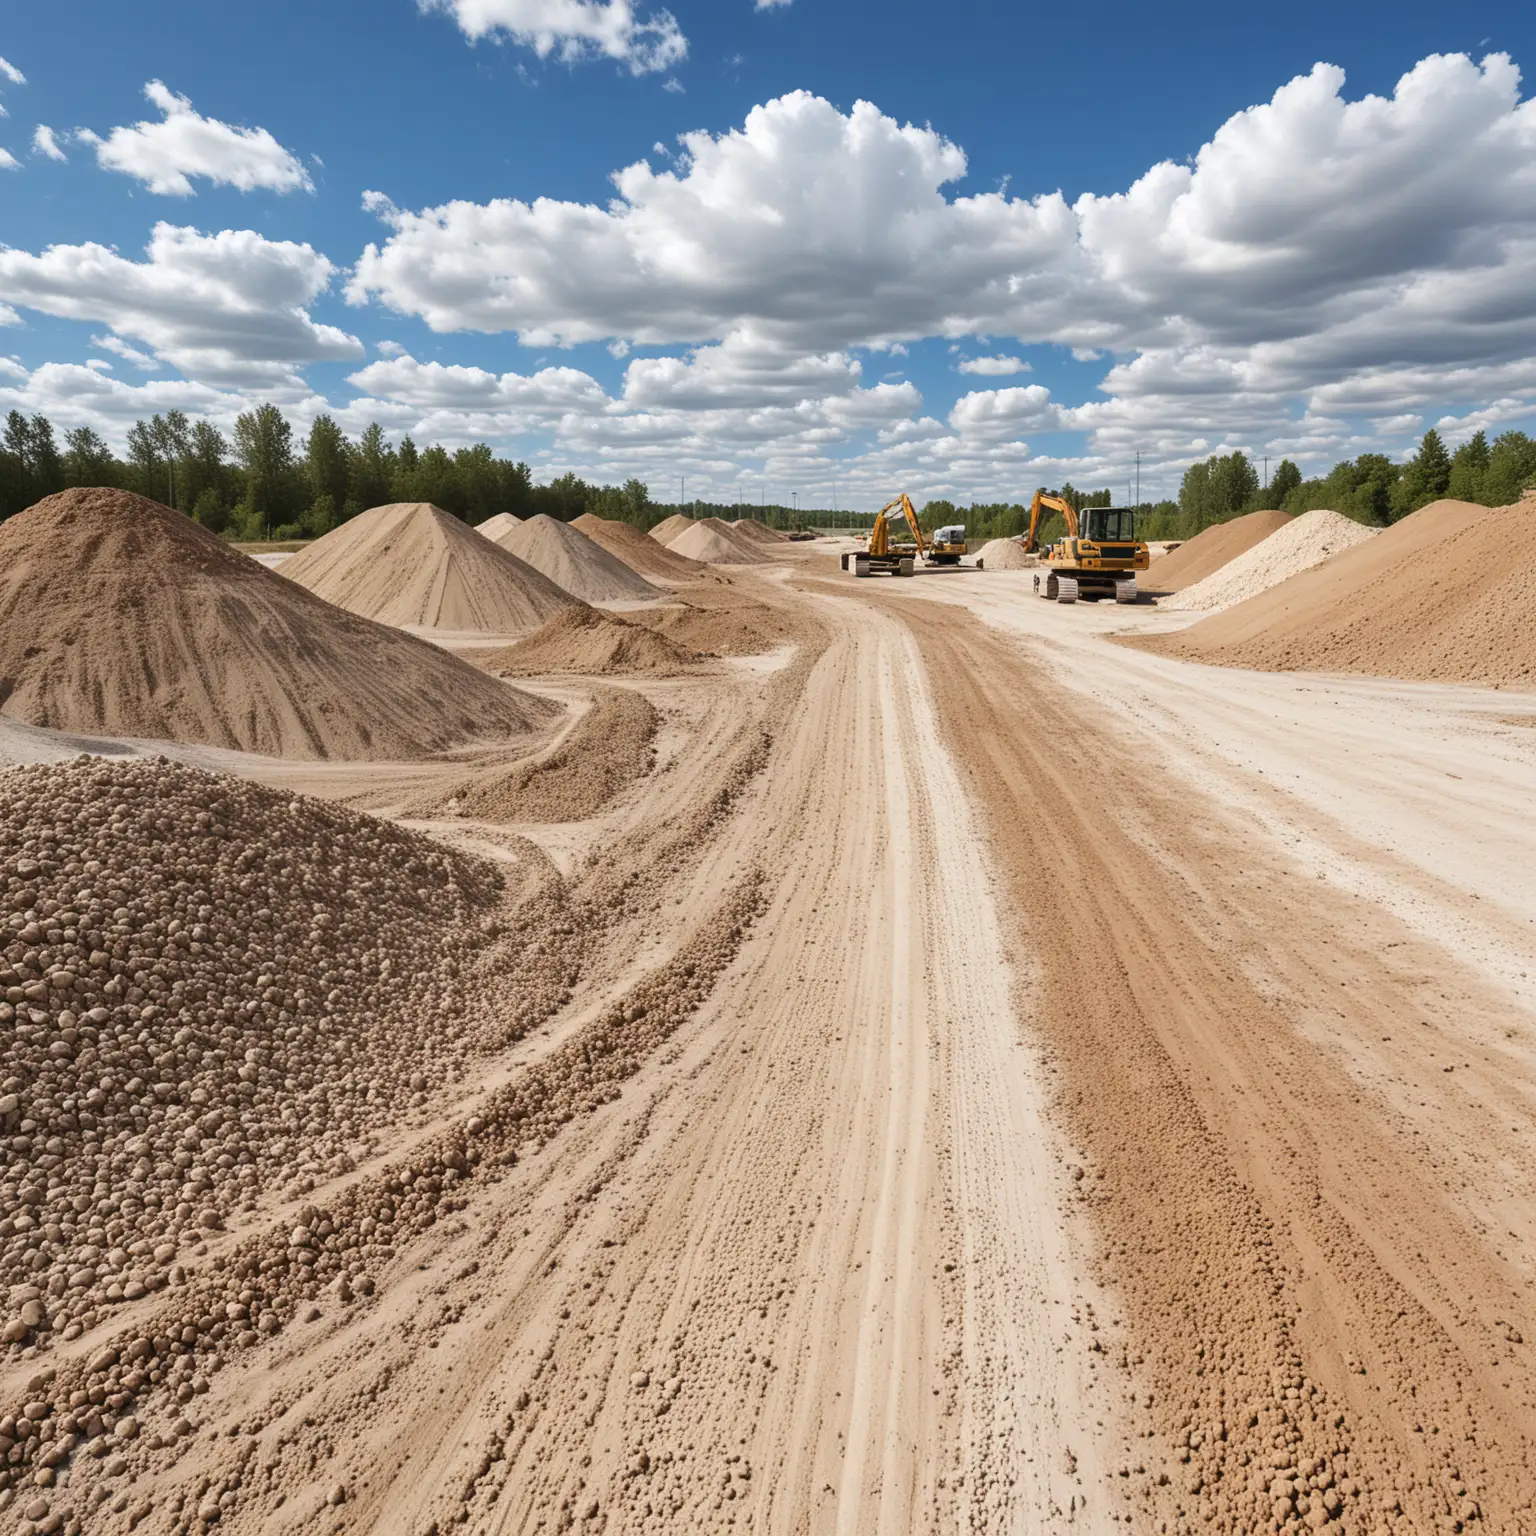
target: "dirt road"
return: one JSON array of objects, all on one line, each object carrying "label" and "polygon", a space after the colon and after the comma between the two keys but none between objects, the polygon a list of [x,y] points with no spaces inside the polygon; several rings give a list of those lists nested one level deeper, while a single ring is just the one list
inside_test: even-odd
[{"label": "dirt road", "polygon": [[[529,866],[518,893],[528,954],[569,954],[571,980],[508,1050],[479,1064],[479,1091],[403,1114],[399,1135],[307,1201],[338,1213],[433,1179],[452,1194],[391,1247],[365,1290],[317,1294],[272,1338],[206,1355],[180,1403],[145,1387],[135,1440],[76,1457],[42,1501],[96,1531],[750,1530],[856,1532],[1157,1529],[1536,1530],[1535,1252],[1531,834],[1518,809],[1536,786],[1536,731],[1500,723],[1523,707],[1352,681],[1345,709],[1328,686],[1196,671],[1108,644],[1099,614],[1022,617],[1005,579],[855,584],[812,556],[742,585],[779,609],[793,644],[700,679],[635,683],[659,713],[655,768],[589,822],[497,828],[430,823],[464,845]],[[274,1199],[190,1260],[189,1287],[228,1272],[296,1218]],[[385,805],[422,796],[422,779],[306,770],[303,787]],[[496,1153],[439,1179],[429,1157],[471,1117]],[[170,1332],[176,1291],[117,1313],[117,1334]],[[61,1379],[103,1345],[100,1333],[51,1352]],[[35,1361],[0,1371],[5,1401],[24,1398]],[[1351,752],[1326,761],[1330,720]]]}]

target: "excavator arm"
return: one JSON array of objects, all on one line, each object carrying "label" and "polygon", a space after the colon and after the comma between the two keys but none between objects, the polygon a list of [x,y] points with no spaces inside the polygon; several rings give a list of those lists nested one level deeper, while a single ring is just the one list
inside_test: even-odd
[{"label": "excavator arm", "polygon": [[907,494],[904,492],[899,495],[899,504],[916,543],[919,554],[926,560],[929,554],[928,546],[916,512]]},{"label": "excavator arm", "polygon": [[877,513],[868,538],[868,551],[872,556],[883,557],[889,552],[891,513],[899,513],[910,530],[919,554],[926,558],[928,553],[928,546],[916,512],[907,494],[902,492],[898,497],[889,502]]},{"label": "excavator arm", "polygon": [[1042,489],[1037,489],[1032,500],[1028,534],[1024,544],[1024,553],[1036,551],[1038,534],[1043,515],[1047,511],[1059,511],[1065,520],[1067,536],[1074,539],[1079,536],[1079,525],[1076,509],[1066,500],[1049,494]]}]

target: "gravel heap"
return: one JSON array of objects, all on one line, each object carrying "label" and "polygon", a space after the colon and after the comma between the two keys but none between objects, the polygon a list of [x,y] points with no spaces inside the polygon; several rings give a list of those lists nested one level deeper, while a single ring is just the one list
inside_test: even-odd
[{"label": "gravel heap", "polygon": [[695,670],[709,660],[699,652],[679,644],[655,630],[599,610],[586,608],[564,611],[534,633],[510,646],[468,653],[467,659],[498,676],[538,676],[569,673],[583,675],[678,676]]},{"label": "gravel heap", "polygon": [[1151,563],[1138,582],[1144,589],[1156,592],[1180,591],[1200,581],[1291,522],[1290,515],[1280,511],[1261,510],[1212,525]]},{"label": "gravel heap", "polygon": [[665,545],[669,545],[673,539],[693,526],[696,520],[680,513],[669,517],[649,530],[649,537]]},{"label": "gravel heap", "polygon": [[772,557],[764,552],[765,547],[752,537],[737,531],[729,524],[714,518],[699,520],[667,542],[667,547],[676,553],[706,564],[741,565],[767,563]]},{"label": "gravel heap", "polygon": [[633,525],[587,513],[573,520],[571,526],[580,530],[638,574],[654,582],[677,583],[711,579],[710,567],[676,554]]},{"label": "gravel heap", "polygon": [[787,542],[787,535],[769,527],[766,523],[758,519],[745,517],[734,520],[729,526],[739,535],[747,537],[760,544],[768,545]]},{"label": "gravel heap", "polygon": [[496,514],[475,526],[476,531],[493,541],[520,525],[521,520],[512,514],[503,512]]},{"label": "gravel heap", "polygon": [[695,653],[716,657],[756,655],[798,638],[792,623],[778,610],[761,603],[739,601],[728,607],[711,607],[685,602],[657,606],[627,615],[630,621],[647,627]]},{"label": "gravel heap", "polygon": [[1331,510],[1321,509],[1303,514],[1162,605],[1167,608],[1202,611],[1222,609],[1254,597],[1294,575],[1317,566],[1338,553],[1372,538],[1380,531]]},{"label": "gravel heap", "polygon": [[577,528],[541,513],[495,536],[497,545],[533,567],[566,591],[588,603],[650,600],[660,595],[660,591],[604,547]]},{"label": "gravel heap", "polygon": [[51,1329],[73,1338],[113,1307],[166,1285],[181,1249],[219,1226],[262,1187],[288,1180],[295,1195],[350,1167],[348,1154],[370,1130],[397,1118],[401,1103],[457,1074],[489,1001],[485,985],[468,975],[487,938],[480,925],[500,897],[495,870],[398,827],[338,807],[156,760],[79,759],[0,775],[0,1175],[0,1339],[17,1350]]},{"label": "gravel heap", "polygon": [[987,570],[1015,570],[1036,567],[1039,563],[1038,556],[1026,555],[1021,541],[1015,538],[999,538],[986,543],[977,553],[978,564]]}]

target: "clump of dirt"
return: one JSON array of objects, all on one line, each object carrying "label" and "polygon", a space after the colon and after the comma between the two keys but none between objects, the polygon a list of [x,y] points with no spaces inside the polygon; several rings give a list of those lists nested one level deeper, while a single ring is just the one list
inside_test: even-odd
[{"label": "clump of dirt", "polygon": [[713,657],[756,655],[797,638],[793,624],[778,610],[761,603],[742,601],[729,606],[709,607],[688,603],[661,606],[627,615],[631,621],[658,632],[679,645]]},{"label": "clump of dirt", "polygon": [[650,580],[674,584],[711,579],[712,574],[708,566],[677,554],[634,526],[620,521],[605,519],[589,513],[576,518],[572,524],[638,574]]},{"label": "clump of dirt", "polygon": [[1317,566],[1344,550],[1369,540],[1380,531],[1331,510],[1318,509],[1299,516],[1208,576],[1184,589],[1163,606],[1179,610],[1214,610],[1228,607],[1263,593],[1292,576]]},{"label": "clump of dirt", "polygon": [[494,822],[554,823],[586,820],[602,811],[613,798],[652,770],[655,759],[654,742],[660,719],[646,697],[628,689],[603,689],[560,744],[547,755],[513,768],[479,776],[457,787],[445,809],[462,816]]},{"label": "clump of dirt", "polygon": [[168,1281],[181,1255],[270,1185],[345,1172],[361,1137],[393,1120],[411,1095],[460,1075],[469,1038],[491,1026],[485,989],[471,979],[485,940],[479,923],[499,902],[500,878],[492,866],[445,850],[422,836],[339,807],[157,760],[79,760],[0,775],[0,1024],[7,1040],[0,1080],[0,1287],[11,1288],[0,1321],[5,1343],[17,1349],[51,1332],[70,1338]]},{"label": "clump of dirt", "polygon": [[695,525],[695,520],[681,513],[669,517],[649,530],[649,537],[665,546],[669,546],[672,540]]},{"label": "clump of dirt", "polygon": [[498,513],[475,526],[475,531],[496,542],[501,536],[520,526],[522,520],[509,513]]},{"label": "clump of dirt", "polygon": [[540,630],[511,646],[464,654],[466,659],[498,676],[547,676],[567,673],[592,676],[615,675],[664,677],[692,673],[710,664],[710,658],[644,625],[590,608],[560,613]]},{"label": "clump of dirt", "polygon": [[1447,499],[1427,506],[1377,535],[1251,599],[1175,634],[1138,639],[1143,647],[1193,660],[1273,671],[1303,670],[1522,687],[1536,687],[1536,564],[1522,556],[1536,535],[1536,505],[1526,502],[1498,510]]},{"label": "clump of dirt", "polygon": [[1178,591],[1201,580],[1291,522],[1290,514],[1270,510],[1254,512],[1207,528],[1162,557],[1151,562],[1147,571],[1140,578],[1140,585],[1147,590],[1162,592]]},{"label": "clump of dirt", "polygon": [[550,723],[558,714],[546,702],[507,688],[429,644],[336,608],[224,543],[182,515],[148,499],[111,489],[76,489],[52,496],[0,525],[0,714],[26,724],[62,730],[195,743],[284,757],[380,760],[418,758],[477,739],[525,735]]},{"label": "clump of dirt", "polygon": [[497,544],[552,579],[557,585],[588,603],[646,600],[660,596],[659,590],[579,529],[542,513],[498,535]]},{"label": "clump of dirt", "polygon": [[729,525],[717,519],[700,520],[668,542],[668,548],[679,554],[706,564],[742,565],[765,563],[771,559],[757,542],[750,537],[739,533]]},{"label": "clump of dirt", "polygon": [[426,503],[401,503],[372,508],[327,534],[282,566],[282,576],[349,611],[392,625],[512,634],[534,630],[557,612],[580,601],[537,570],[450,515]]},{"label": "clump of dirt", "polygon": [[1015,538],[999,538],[986,543],[977,553],[977,563],[986,570],[1015,570],[1035,567],[1039,564],[1038,555],[1025,555],[1022,542]]}]

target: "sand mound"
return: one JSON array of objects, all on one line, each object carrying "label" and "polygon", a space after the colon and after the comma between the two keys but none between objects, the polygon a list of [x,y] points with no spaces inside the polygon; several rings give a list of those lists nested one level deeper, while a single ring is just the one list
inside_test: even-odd
[{"label": "sand mound", "polygon": [[1160,559],[1153,561],[1139,583],[1144,589],[1156,592],[1174,592],[1202,580],[1291,521],[1289,515],[1278,511],[1257,511],[1208,528]]},{"label": "sand mound", "polygon": [[475,526],[475,531],[494,541],[521,525],[522,520],[509,513],[499,513]]},{"label": "sand mound", "polygon": [[433,646],[334,608],[160,504],[121,491],[80,489],[53,495],[0,526],[0,714],[32,726],[197,743],[287,757],[355,759],[415,758],[478,738],[521,734],[554,718],[549,704],[506,688]]},{"label": "sand mound", "polygon": [[786,541],[786,535],[774,530],[760,520],[749,518],[740,518],[728,525],[739,535],[745,536],[763,544],[777,544]]},{"label": "sand mound", "polygon": [[1352,672],[1412,679],[1536,686],[1536,563],[1523,557],[1536,535],[1536,507],[1530,503],[1494,510],[1452,500],[1429,505],[1375,536],[1249,600],[1177,634],[1146,639],[1146,647],[1204,661],[1276,671]]},{"label": "sand mound", "polygon": [[756,655],[795,638],[793,626],[776,610],[764,604],[750,602],[718,609],[686,604],[658,607],[628,616],[635,622],[654,630],[694,652],[717,657]]},{"label": "sand mound", "polygon": [[649,530],[649,537],[665,545],[669,545],[672,539],[693,526],[694,520],[682,514],[675,514]]},{"label": "sand mound", "polygon": [[541,513],[505,532],[495,542],[554,581],[559,587],[589,603],[649,599],[661,595],[657,589],[579,529]]},{"label": "sand mound", "polygon": [[578,529],[638,574],[653,581],[677,583],[703,579],[709,575],[708,567],[677,554],[632,525],[620,521],[604,519],[588,512],[574,520],[571,526]]},{"label": "sand mound", "polygon": [[19,946],[0,956],[0,997],[17,988],[22,1001],[0,1004],[6,1043],[0,1090],[6,1217],[0,1235],[0,1325],[9,1346],[73,1336],[111,1315],[111,1305],[163,1288],[183,1250],[264,1189],[345,1172],[363,1134],[393,1122],[413,1091],[461,1076],[465,1042],[495,1024],[486,985],[467,979],[486,943],[478,923],[497,904],[500,878],[492,867],[365,814],[160,761],[81,760],[0,775],[0,919]]},{"label": "sand mound", "polygon": [[516,633],[533,629],[578,600],[511,553],[439,509],[425,503],[402,503],[375,507],[333,530],[282,567],[282,575],[341,607],[384,623],[450,630]]},{"label": "sand mound", "polygon": [[988,542],[978,551],[977,563],[987,570],[1016,570],[1035,567],[1038,563],[1038,557],[1025,554],[1022,543],[1016,538],[1000,538]]},{"label": "sand mound", "polygon": [[754,540],[738,533],[728,525],[716,519],[705,519],[694,524],[669,542],[668,547],[676,553],[706,564],[765,564],[770,558]]},{"label": "sand mound", "polygon": [[673,676],[694,670],[708,658],[652,629],[609,614],[589,609],[572,609],[558,615],[539,630],[514,645],[470,654],[467,659],[499,676],[535,676],[568,673],[596,675]]},{"label": "sand mound", "polygon": [[1318,509],[1298,517],[1200,581],[1184,589],[1163,606],[1181,610],[1217,610],[1254,597],[1294,575],[1314,567],[1343,550],[1371,539],[1380,531],[1331,510]]}]

